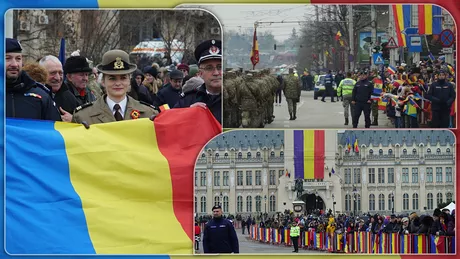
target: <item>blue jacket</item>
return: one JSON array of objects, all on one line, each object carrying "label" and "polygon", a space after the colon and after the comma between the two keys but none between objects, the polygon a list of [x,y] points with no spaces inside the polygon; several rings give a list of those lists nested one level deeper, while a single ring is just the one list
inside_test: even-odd
[{"label": "blue jacket", "polygon": [[239,253],[239,245],[237,235],[232,223],[226,219],[221,218],[219,219],[212,219],[206,224],[203,235],[203,247],[204,253]]},{"label": "blue jacket", "polygon": [[181,99],[177,103],[173,108],[185,108],[189,107],[193,104],[198,102],[202,102],[206,104],[217,121],[222,125],[222,121],[221,117],[222,111],[222,102],[221,95],[216,96],[212,96],[207,94],[205,85],[204,84],[199,87],[191,91],[186,93],[182,93]]}]

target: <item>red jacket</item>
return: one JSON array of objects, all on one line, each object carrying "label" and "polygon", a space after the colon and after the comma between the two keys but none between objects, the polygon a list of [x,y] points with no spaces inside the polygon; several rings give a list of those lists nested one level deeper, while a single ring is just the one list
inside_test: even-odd
[{"label": "red jacket", "polygon": [[200,235],[201,234],[201,230],[199,226],[195,226],[195,232],[194,230],[195,234],[196,235]]}]

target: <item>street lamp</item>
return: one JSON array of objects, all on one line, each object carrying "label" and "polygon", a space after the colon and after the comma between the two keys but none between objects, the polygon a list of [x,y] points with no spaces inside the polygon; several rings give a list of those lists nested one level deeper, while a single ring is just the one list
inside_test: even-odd
[{"label": "street lamp", "polygon": [[356,196],[357,192],[356,187],[353,187],[353,192],[354,208],[354,212],[353,216],[356,216],[357,206]]},{"label": "street lamp", "polygon": [[391,192],[392,206],[392,214],[394,214],[394,191]]},{"label": "street lamp", "polygon": [[332,194],[333,206],[333,214],[335,217],[335,207],[336,201],[335,203],[335,198],[334,194]]}]

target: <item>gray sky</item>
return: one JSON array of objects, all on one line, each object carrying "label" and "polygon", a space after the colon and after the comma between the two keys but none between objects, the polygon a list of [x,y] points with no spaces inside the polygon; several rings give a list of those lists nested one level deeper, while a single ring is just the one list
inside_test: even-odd
[{"label": "gray sky", "polygon": [[[306,15],[311,16],[315,12],[312,5],[284,4],[272,5],[268,4],[250,5],[237,4],[233,5],[227,4],[215,4],[205,5],[201,4],[199,5],[182,5],[179,7],[197,7],[208,10],[215,14],[220,21],[225,31],[232,30],[244,32],[248,29],[253,29],[255,21],[271,21],[275,22],[286,21],[292,21],[305,20]],[[266,24],[261,24],[258,28],[258,32],[262,32],[267,30],[272,31],[276,40],[281,41],[287,39],[294,28],[299,32],[300,25],[296,23],[289,23],[287,24],[274,24],[270,25]]]}]

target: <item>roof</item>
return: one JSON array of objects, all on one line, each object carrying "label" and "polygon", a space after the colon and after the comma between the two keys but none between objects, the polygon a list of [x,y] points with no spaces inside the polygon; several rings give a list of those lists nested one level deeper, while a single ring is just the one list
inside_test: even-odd
[{"label": "roof", "polygon": [[246,150],[249,148],[253,150],[266,147],[270,149],[272,148],[279,149],[284,143],[284,131],[278,130],[235,130],[226,132],[218,136],[212,140],[206,145],[206,149],[210,148],[214,150],[218,149],[222,150],[234,148],[237,150],[241,147],[242,150]]}]

